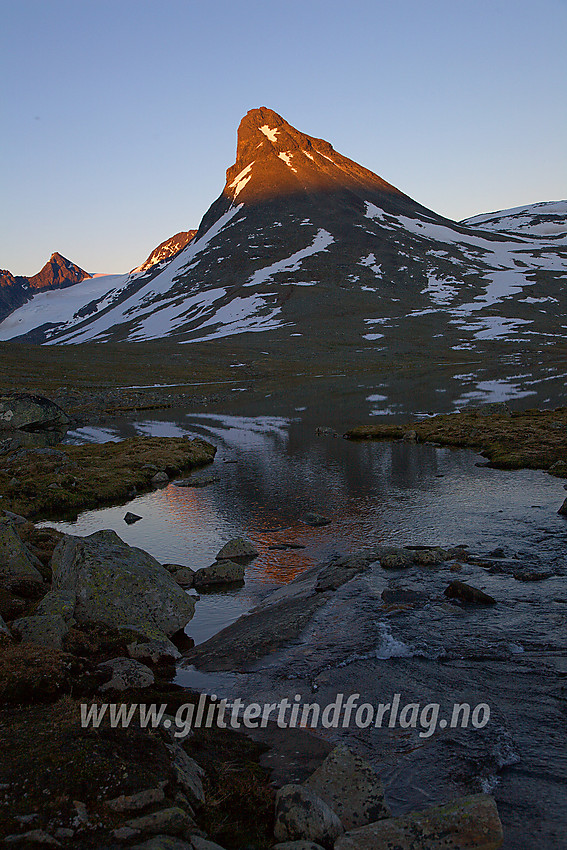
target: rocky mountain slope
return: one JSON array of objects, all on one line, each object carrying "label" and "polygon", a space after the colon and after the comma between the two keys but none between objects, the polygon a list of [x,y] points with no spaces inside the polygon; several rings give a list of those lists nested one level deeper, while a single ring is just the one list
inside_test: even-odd
[{"label": "rocky mountain slope", "polygon": [[132,270],[132,273],[143,272],[158,264],[164,264],[171,259],[188,244],[198,231],[194,230],[188,231],[182,231],[169,238],[161,243],[153,250],[145,261],[138,267]]},{"label": "rocky mountain slope", "polygon": [[408,344],[436,356],[447,349],[475,351],[494,338],[517,346],[546,345],[567,335],[567,299],[564,292],[567,269],[567,202],[535,205],[458,222],[447,220],[416,202],[368,170],[335,151],[328,142],[301,133],[274,112],[263,107],[249,111],[239,126],[236,163],[228,169],[224,190],[205,215],[194,238],[171,259],[141,268],[127,277],[101,279],[95,292],[91,284],[75,286],[73,306],[65,293],[51,293],[49,315],[40,307],[39,296],[0,325],[0,339],[16,338],[57,344],[91,341],[138,341],[169,337],[172,341],[191,342],[262,332],[266,347],[321,344],[393,353]]},{"label": "rocky mountain slope", "polygon": [[0,321],[4,318],[30,300],[36,293],[69,287],[91,277],[91,275],[55,251],[50,259],[38,273],[32,277],[16,276],[6,270],[0,270]]}]

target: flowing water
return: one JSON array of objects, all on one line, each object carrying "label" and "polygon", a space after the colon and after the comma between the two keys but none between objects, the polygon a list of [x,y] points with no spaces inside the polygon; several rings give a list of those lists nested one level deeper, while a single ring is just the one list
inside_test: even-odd
[{"label": "flowing water", "polygon": [[[225,696],[269,704],[299,694],[302,702],[329,705],[340,695],[360,694],[359,703],[388,703],[399,692],[401,706],[440,704],[440,716],[450,717],[453,703],[488,704],[491,720],[481,727],[436,729],[430,736],[409,725],[384,728],[349,726],[317,731],[332,741],[343,740],[375,764],[385,782],[388,800],[395,813],[487,789],[495,794],[506,832],[505,848],[564,848],[566,771],[564,736],[565,721],[567,521],[556,513],[565,496],[564,483],[541,472],[492,470],[473,452],[406,443],[354,443],[329,434],[318,435],[309,409],[246,410],[242,401],[226,412],[172,413],[71,433],[71,440],[117,439],[132,434],[205,436],[219,448],[212,470],[220,480],[205,487],[187,488],[171,484],[119,507],[87,512],[74,523],[53,524],[68,532],[81,535],[112,527],[126,542],[146,549],[163,563],[174,562],[197,568],[209,565],[228,538],[248,536],[260,554],[247,568],[244,588],[202,595],[186,630],[199,644],[250,609],[270,590],[288,582],[316,563],[378,544],[468,546],[474,556],[456,572],[448,565],[384,571],[378,563],[334,593],[297,642],[260,662],[251,674],[204,674],[180,668],[177,682]],[[442,592],[455,577],[482,589],[498,600],[495,606],[464,606],[450,602]],[[309,510],[324,515],[331,523],[315,529],[302,521]],[[412,604],[388,604],[399,591],[412,591]],[[143,518],[130,527],[123,520],[126,508]],[[340,409],[324,422],[340,423]],[[289,543],[305,548],[277,548]]]}]

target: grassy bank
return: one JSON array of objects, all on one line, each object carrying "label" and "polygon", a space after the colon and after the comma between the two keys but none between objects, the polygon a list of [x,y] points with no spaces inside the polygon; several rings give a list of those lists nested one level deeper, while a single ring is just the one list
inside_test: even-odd
[{"label": "grassy bank", "polygon": [[481,410],[437,416],[403,424],[360,425],[348,431],[345,435],[348,439],[359,440],[377,439],[381,440],[410,439],[414,436],[419,442],[433,442],[447,446],[471,448],[482,453],[493,467],[507,469],[520,468],[543,469],[558,477],[567,478],[567,407],[554,410],[541,410],[531,409],[519,412],[486,414]]},{"label": "grassy bank", "polygon": [[201,439],[138,437],[122,441],[78,446],[59,445],[57,449],[21,450],[0,456],[0,491],[2,507],[30,519],[65,518],[76,516],[79,511],[108,504],[118,504],[152,488],[152,477],[163,471],[170,477],[213,461],[216,449]]}]

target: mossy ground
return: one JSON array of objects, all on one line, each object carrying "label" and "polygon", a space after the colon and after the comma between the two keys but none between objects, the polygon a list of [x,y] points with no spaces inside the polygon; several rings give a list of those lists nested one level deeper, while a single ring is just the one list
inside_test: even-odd
[{"label": "mossy ground", "polygon": [[490,462],[490,466],[509,469],[520,468],[543,469],[558,477],[567,478],[567,408],[558,408],[554,410],[541,410],[533,409],[505,414],[483,414],[480,410],[437,416],[404,424],[361,425],[350,430],[344,435],[350,439],[380,439],[385,440],[400,439],[409,431],[415,431],[419,442],[433,442],[447,446],[471,448],[481,452]]},{"label": "mossy ground", "polygon": [[[158,807],[176,805],[171,760],[158,730],[144,729],[134,723],[128,728],[111,728],[106,720],[97,728],[81,728],[81,703],[90,707],[93,699],[64,696],[49,705],[39,704],[5,708],[0,711],[0,737],[4,744],[0,768],[0,840],[7,835],[39,828],[53,834],[58,827],[73,828],[75,833],[64,845],[82,848],[107,846],[111,841],[109,831],[122,825],[129,815],[116,815],[103,802],[164,784],[166,798]],[[262,749],[241,734],[228,730],[210,729],[187,739],[184,748],[206,768],[205,790],[206,802],[195,814],[199,827],[228,850],[248,845],[262,850],[272,845],[274,793],[265,770],[257,763]],[[176,706],[188,701],[187,692],[144,691],[114,698],[117,703],[167,703],[169,711],[174,712]],[[77,826],[74,801],[85,803],[89,816],[89,826]],[[24,826],[18,818],[36,816]]]},{"label": "mossy ground", "polygon": [[161,470],[172,476],[183,471],[212,462],[216,448],[199,439],[143,437],[136,437],[119,442],[76,446],[60,445],[54,453],[31,449],[12,452],[0,457],[0,492],[3,507],[30,519],[76,516],[79,511],[107,504],[124,502],[135,494],[150,489],[152,475]]}]

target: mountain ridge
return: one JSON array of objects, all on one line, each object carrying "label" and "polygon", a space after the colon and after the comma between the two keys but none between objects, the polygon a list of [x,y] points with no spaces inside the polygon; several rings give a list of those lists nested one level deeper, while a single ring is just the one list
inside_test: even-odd
[{"label": "mountain ridge", "polygon": [[22,276],[15,276],[7,270],[0,270],[0,322],[12,312],[30,300],[35,292],[66,288],[93,276],[57,252],[54,252],[39,272],[30,277]]},{"label": "mountain ridge", "polygon": [[[552,234],[498,230],[497,213],[455,223],[424,207],[372,172],[336,152],[329,143],[298,131],[275,112],[262,107],[248,112],[239,126],[235,163],[227,169],[225,187],[204,216],[192,240],[172,257],[115,280],[110,287],[89,288],[88,306],[70,315],[52,313],[53,321],[31,327],[29,318],[15,314],[0,325],[0,337],[59,344],[92,341],[140,341],[165,337],[178,342],[195,342],[260,332],[282,345],[308,345],[316,336],[331,343],[392,352],[411,341],[436,351],[441,347],[474,350],[487,340],[547,345],[556,334],[566,337],[567,323],[564,283],[567,266],[567,238],[558,225]],[[567,203],[552,214],[565,220]]]}]

